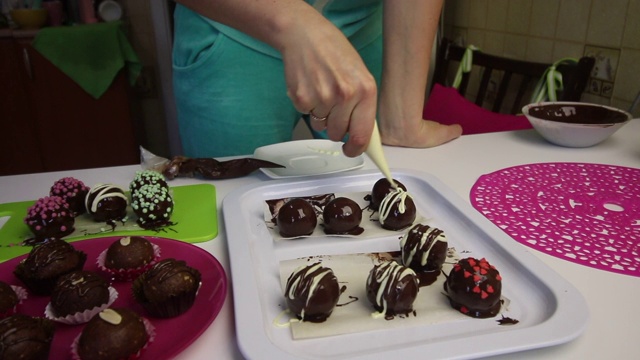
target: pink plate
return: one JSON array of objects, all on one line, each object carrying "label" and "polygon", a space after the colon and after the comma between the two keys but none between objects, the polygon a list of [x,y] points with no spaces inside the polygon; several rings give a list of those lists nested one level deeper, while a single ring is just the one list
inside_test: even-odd
[{"label": "pink plate", "polygon": [[[178,317],[167,319],[157,319],[148,316],[141,307],[135,303],[131,290],[131,282],[115,282],[111,285],[118,291],[119,297],[111,307],[129,307],[137,311],[155,326],[156,338],[143,353],[141,359],[166,359],[174,357],[186,348],[204,332],[217,316],[225,300],[227,289],[227,278],[224,269],[214,256],[196,246],[180,241],[155,237],[145,237],[161,248],[161,259],[172,258],[185,261],[190,266],[199,270],[202,275],[202,284],[193,307]],[[51,351],[51,358],[69,358],[71,342],[80,332],[84,325],[71,326],[57,323]],[[105,237],[71,243],[75,248],[87,253],[87,260],[84,269],[99,272],[96,262],[97,255],[120,237]],[[18,312],[34,316],[44,316],[44,310],[49,301],[49,296],[35,296],[29,293],[29,298],[18,307]],[[25,255],[0,263],[0,280],[12,285],[25,286],[13,274],[14,267],[27,256]]]}]

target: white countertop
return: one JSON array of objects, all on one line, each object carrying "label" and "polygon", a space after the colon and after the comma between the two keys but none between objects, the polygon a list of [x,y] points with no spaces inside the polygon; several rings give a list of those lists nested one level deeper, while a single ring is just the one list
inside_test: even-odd
[{"label": "white countertop", "polygon": [[[634,120],[606,141],[594,147],[580,149],[559,147],[548,143],[531,130],[464,136],[440,147],[430,149],[384,148],[391,169],[414,169],[434,174],[462,198],[469,202],[469,192],[479,176],[512,166],[531,163],[550,162],[580,162],[606,164],[640,168],[640,120]],[[640,279],[587,267],[531,250],[539,258],[580,290],[586,299],[590,309],[590,320],[586,331],[574,341],[556,346],[501,356],[495,358],[541,359],[636,358],[640,352],[639,334],[640,312]],[[140,166],[118,167],[0,177],[0,203],[35,199],[61,177],[74,176],[89,185],[106,182],[127,185]],[[231,283],[227,299],[220,313],[213,323],[192,345],[179,355],[178,359],[242,359],[235,338]],[[224,196],[237,187],[270,179],[258,171],[248,177],[211,182],[216,186],[219,218],[219,235],[211,241],[196,244],[213,254],[223,265],[228,274],[230,270],[221,205]],[[177,179],[170,182],[171,187],[201,182],[191,179]],[[374,168],[373,163],[366,158],[365,169]]]}]

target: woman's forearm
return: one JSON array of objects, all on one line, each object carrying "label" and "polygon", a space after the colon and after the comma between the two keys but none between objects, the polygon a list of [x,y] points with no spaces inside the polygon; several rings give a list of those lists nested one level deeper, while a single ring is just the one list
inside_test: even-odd
[{"label": "woman's forearm", "polygon": [[380,92],[380,100],[403,108],[393,110],[410,117],[422,112],[432,48],[437,31],[443,0],[384,0],[384,67]]}]

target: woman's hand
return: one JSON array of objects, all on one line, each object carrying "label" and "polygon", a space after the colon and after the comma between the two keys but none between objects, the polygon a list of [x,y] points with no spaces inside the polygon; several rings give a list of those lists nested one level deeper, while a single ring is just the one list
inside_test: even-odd
[{"label": "woman's hand", "polygon": [[413,121],[403,122],[392,122],[392,124],[401,124],[410,125],[412,128],[402,127],[386,126],[382,120],[380,129],[382,142],[386,145],[407,147],[422,148],[434,147],[450,141],[462,135],[462,129],[460,125],[445,125],[429,120],[417,119]]},{"label": "woman's hand", "polygon": [[325,128],[330,139],[340,141],[348,132],[349,138],[343,149],[346,156],[358,156],[366,149],[370,139],[376,114],[377,94],[376,82],[357,52],[340,31],[322,16],[305,20],[305,28],[289,33],[280,50],[284,61],[286,82],[290,98],[298,111],[311,114],[311,124],[314,129],[319,131]]}]

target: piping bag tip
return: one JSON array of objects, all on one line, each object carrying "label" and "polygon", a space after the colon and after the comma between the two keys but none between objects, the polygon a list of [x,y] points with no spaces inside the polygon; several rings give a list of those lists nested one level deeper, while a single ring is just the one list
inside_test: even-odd
[{"label": "piping bag tip", "polygon": [[383,151],[379,130],[377,125],[377,121],[374,121],[374,127],[370,141],[368,146],[365,152],[374,163],[379,169],[392,186],[393,188],[397,188],[397,184],[396,184],[391,175],[386,158]]}]

